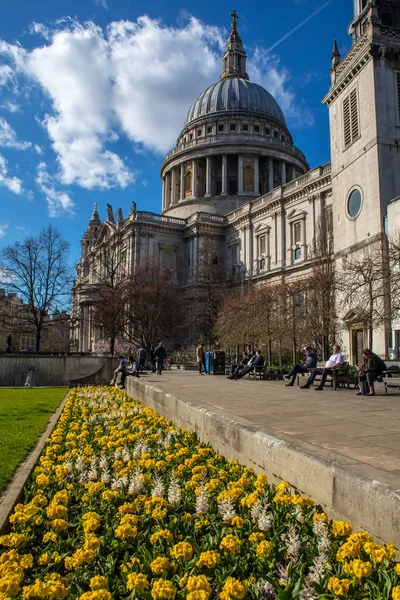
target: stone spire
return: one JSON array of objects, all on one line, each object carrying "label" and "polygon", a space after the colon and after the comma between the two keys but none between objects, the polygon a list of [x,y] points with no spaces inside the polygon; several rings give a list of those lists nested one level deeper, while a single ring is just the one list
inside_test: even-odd
[{"label": "stone spire", "polygon": [[340,64],[340,54],[337,45],[336,39],[334,39],[333,43],[333,47],[331,59],[331,68],[334,69]]},{"label": "stone spire", "polygon": [[96,221],[100,222],[100,220],[98,212],[98,204],[96,203],[94,203],[94,207],[90,220],[90,222]]},{"label": "stone spire", "polygon": [[237,19],[239,18],[235,10],[229,15],[232,17],[231,30],[230,35],[226,43],[226,49],[222,57],[223,67],[223,71],[221,75],[221,79],[227,77],[238,77],[249,80],[246,70],[246,64],[247,56],[245,51],[244,51],[241,39],[237,31]]}]

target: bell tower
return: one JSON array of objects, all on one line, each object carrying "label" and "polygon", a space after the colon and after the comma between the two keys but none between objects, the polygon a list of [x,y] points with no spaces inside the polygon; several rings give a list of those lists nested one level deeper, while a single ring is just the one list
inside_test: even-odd
[{"label": "bell tower", "polygon": [[[333,50],[331,66],[331,87],[323,102],[329,107],[332,176],[334,251],[338,257],[356,255],[372,244],[380,244],[384,238],[384,222],[388,203],[400,193],[400,0],[354,0],[354,17],[349,27],[349,33],[352,38],[352,46],[346,56],[340,58],[336,43]],[[384,340],[374,350],[384,355]]]}]

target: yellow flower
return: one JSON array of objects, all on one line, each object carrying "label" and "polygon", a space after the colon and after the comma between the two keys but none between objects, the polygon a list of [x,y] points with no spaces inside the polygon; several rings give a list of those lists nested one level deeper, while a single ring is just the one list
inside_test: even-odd
[{"label": "yellow flower", "polygon": [[331,577],[328,582],[328,590],[332,591],[335,595],[346,597],[347,599],[349,590],[351,583],[352,583],[350,579],[339,579],[336,577]]},{"label": "yellow flower", "polygon": [[386,547],[379,545],[374,545],[373,543],[367,542],[363,547],[366,553],[369,554],[376,564],[382,563],[388,556],[388,552]]},{"label": "yellow flower", "polygon": [[124,540],[134,539],[137,535],[138,532],[137,527],[129,525],[130,524],[119,525],[115,530],[115,537]]},{"label": "yellow flower", "polygon": [[18,573],[9,572],[5,574],[5,576],[0,578],[0,592],[1,592],[9,596],[16,596],[21,589],[20,582],[21,582],[21,578]]},{"label": "yellow flower", "polygon": [[173,546],[170,552],[171,556],[177,560],[188,561],[192,559],[193,553],[193,547],[187,542],[179,542]]},{"label": "yellow flower", "polygon": [[254,532],[248,537],[249,541],[254,543],[258,543],[264,540],[265,539],[265,535],[261,532]]},{"label": "yellow flower", "polygon": [[49,532],[45,534],[44,535],[42,539],[42,540],[44,543],[53,542],[57,540],[57,534],[53,532]]},{"label": "yellow flower", "polygon": [[357,559],[352,561],[351,568],[353,573],[358,579],[367,578],[371,576],[373,572],[373,568],[371,562],[364,562]]},{"label": "yellow flower", "polygon": [[66,520],[62,519],[55,519],[51,521],[50,522],[50,527],[56,531],[61,531],[68,528],[69,527],[69,523]]},{"label": "yellow flower", "polygon": [[395,566],[395,570],[396,574],[400,576],[400,563],[397,563]]},{"label": "yellow flower", "polygon": [[197,563],[197,567],[200,568],[204,566],[210,569],[214,569],[216,566],[220,561],[220,555],[218,552],[214,551],[210,550],[212,551],[206,551],[201,553],[199,559]]},{"label": "yellow flower", "polygon": [[169,530],[165,529],[164,530],[160,530],[155,532],[155,533],[150,536],[150,542],[153,546],[157,541],[159,537],[164,538],[167,542],[171,543],[173,540],[173,536],[172,534]]},{"label": "yellow flower", "polygon": [[95,576],[90,579],[90,588],[93,590],[108,589],[108,580],[106,577],[100,576]]},{"label": "yellow flower", "polygon": [[47,486],[50,482],[50,481],[49,477],[42,473],[41,474],[37,476],[35,480],[36,482],[39,486],[43,487]]},{"label": "yellow flower", "polygon": [[341,562],[348,558],[355,558],[360,554],[361,550],[361,543],[353,543],[348,541],[341,546],[338,551],[336,555],[336,559]]},{"label": "yellow flower", "polygon": [[46,512],[48,518],[51,519],[59,518],[60,519],[66,519],[68,515],[68,511],[67,508],[61,505],[57,505],[52,503],[47,509]]},{"label": "yellow flower", "polygon": [[342,537],[350,535],[352,530],[350,523],[342,521],[335,521],[332,523],[331,530],[332,534],[336,537]]},{"label": "yellow flower", "polygon": [[392,599],[395,600],[400,600],[400,586],[397,586],[392,589]]},{"label": "yellow flower", "polygon": [[48,565],[51,561],[51,557],[49,554],[45,553],[44,552],[37,560],[37,564],[40,566],[44,566]]},{"label": "yellow flower", "polygon": [[118,508],[118,512],[121,514],[125,514],[132,513],[135,511],[134,506],[132,503],[125,503]]},{"label": "yellow flower", "polygon": [[142,574],[131,573],[127,577],[127,589],[130,591],[136,591],[140,592],[143,591],[149,587],[149,583],[146,575]]},{"label": "yellow flower", "polygon": [[211,594],[212,590],[207,578],[205,575],[200,575],[198,576],[189,576],[187,584],[187,588],[189,592],[199,591],[201,590],[205,592],[208,596]]},{"label": "yellow flower", "polygon": [[233,526],[239,528],[243,528],[245,524],[245,520],[239,516],[236,516],[232,519],[231,524]]},{"label": "yellow flower", "polygon": [[318,522],[328,523],[329,521],[328,516],[323,512],[321,513],[315,513],[313,516],[313,523],[320,523]]},{"label": "yellow flower", "polygon": [[219,546],[221,550],[225,550],[235,555],[239,553],[240,547],[240,541],[237,536],[233,535],[226,535],[221,541],[220,546]]},{"label": "yellow flower", "polygon": [[209,596],[209,594],[203,590],[196,590],[192,592],[187,593],[186,600],[208,600]]},{"label": "yellow flower", "polygon": [[158,557],[150,563],[150,568],[154,574],[159,575],[167,575],[170,568],[171,568],[171,564],[167,557]]},{"label": "yellow flower", "polygon": [[268,479],[266,475],[262,474],[258,474],[260,475],[257,475],[255,486],[257,489],[262,490],[266,487],[268,483]]},{"label": "yellow flower", "polygon": [[174,600],[177,590],[171,581],[167,580],[159,579],[153,581],[152,586],[151,595],[154,600]]},{"label": "yellow flower", "polygon": [[228,577],[226,580],[224,585],[222,589],[222,593],[232,599],[241,600],[245,597],[247,590],[246,586],[238,580],[232,577]]},{"label": "yellow flower", "polygon": [[272,543],[268,541],[261,541],[261,542],[257,547],[257,555],[259,558],[266,559],[270,556],[272,548]]}]

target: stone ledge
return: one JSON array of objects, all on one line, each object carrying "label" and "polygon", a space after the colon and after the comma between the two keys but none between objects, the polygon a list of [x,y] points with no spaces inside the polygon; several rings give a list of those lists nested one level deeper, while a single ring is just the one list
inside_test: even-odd
[{"label": "stone ledge", "polygon": [[9,518],[13,511],[15,506],[20,500],[25,486],[45,445],[48,438],[51,434],[56,425],[63,410],[69,395],[69,391],[66,396],[62,401],[56,412],[51,416],[46,429],[41,436],[34,450],[29,455],[25,461],[19,466],[11,482],[7,488],[3,496],[0,500],[0,534],[4,533],[7,529],[9,524]]},{"label": "stone ledge", "polygon": [[128,377],[127,384],[127,392],[131,397],[156,411],[179,426],[195,432],[201,441],[211,444],[214,450],[224,455],[228,460],[237,459],[242,463],[253,467],[256,471],[265,473],[274,484],[284,479],[302,493],[310,496],[325,509],[331,518],[337,518],[350,521],[356,529],[366,529],[380,540],[393,543],[399,550],[400,546],[400,491],[372,479],[357,474],[339,464],[328,450],[316,448],[307,442],[301,441],[296,445],[269,433],[264,427],[239,423],[232,414],[213,411],[200,403],[164,391],[154,385]]}]

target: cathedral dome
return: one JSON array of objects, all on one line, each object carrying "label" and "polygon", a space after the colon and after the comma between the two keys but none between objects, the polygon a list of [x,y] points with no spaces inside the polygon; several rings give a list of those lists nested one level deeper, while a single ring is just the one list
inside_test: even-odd
[{"label": "cathedral dome", "polygon": [[277,102],[269,92],[259,85],[241,77],[224,77],[219,81],[212,85],[202,92],[192,105],[188,112],[184,125],[184,129],[195,120],[209,116],[221,116],[222,112],[225,116],[242,114],[265,117],[272,119],[284,127],[286,127],[285,119],[282,111]]}]

